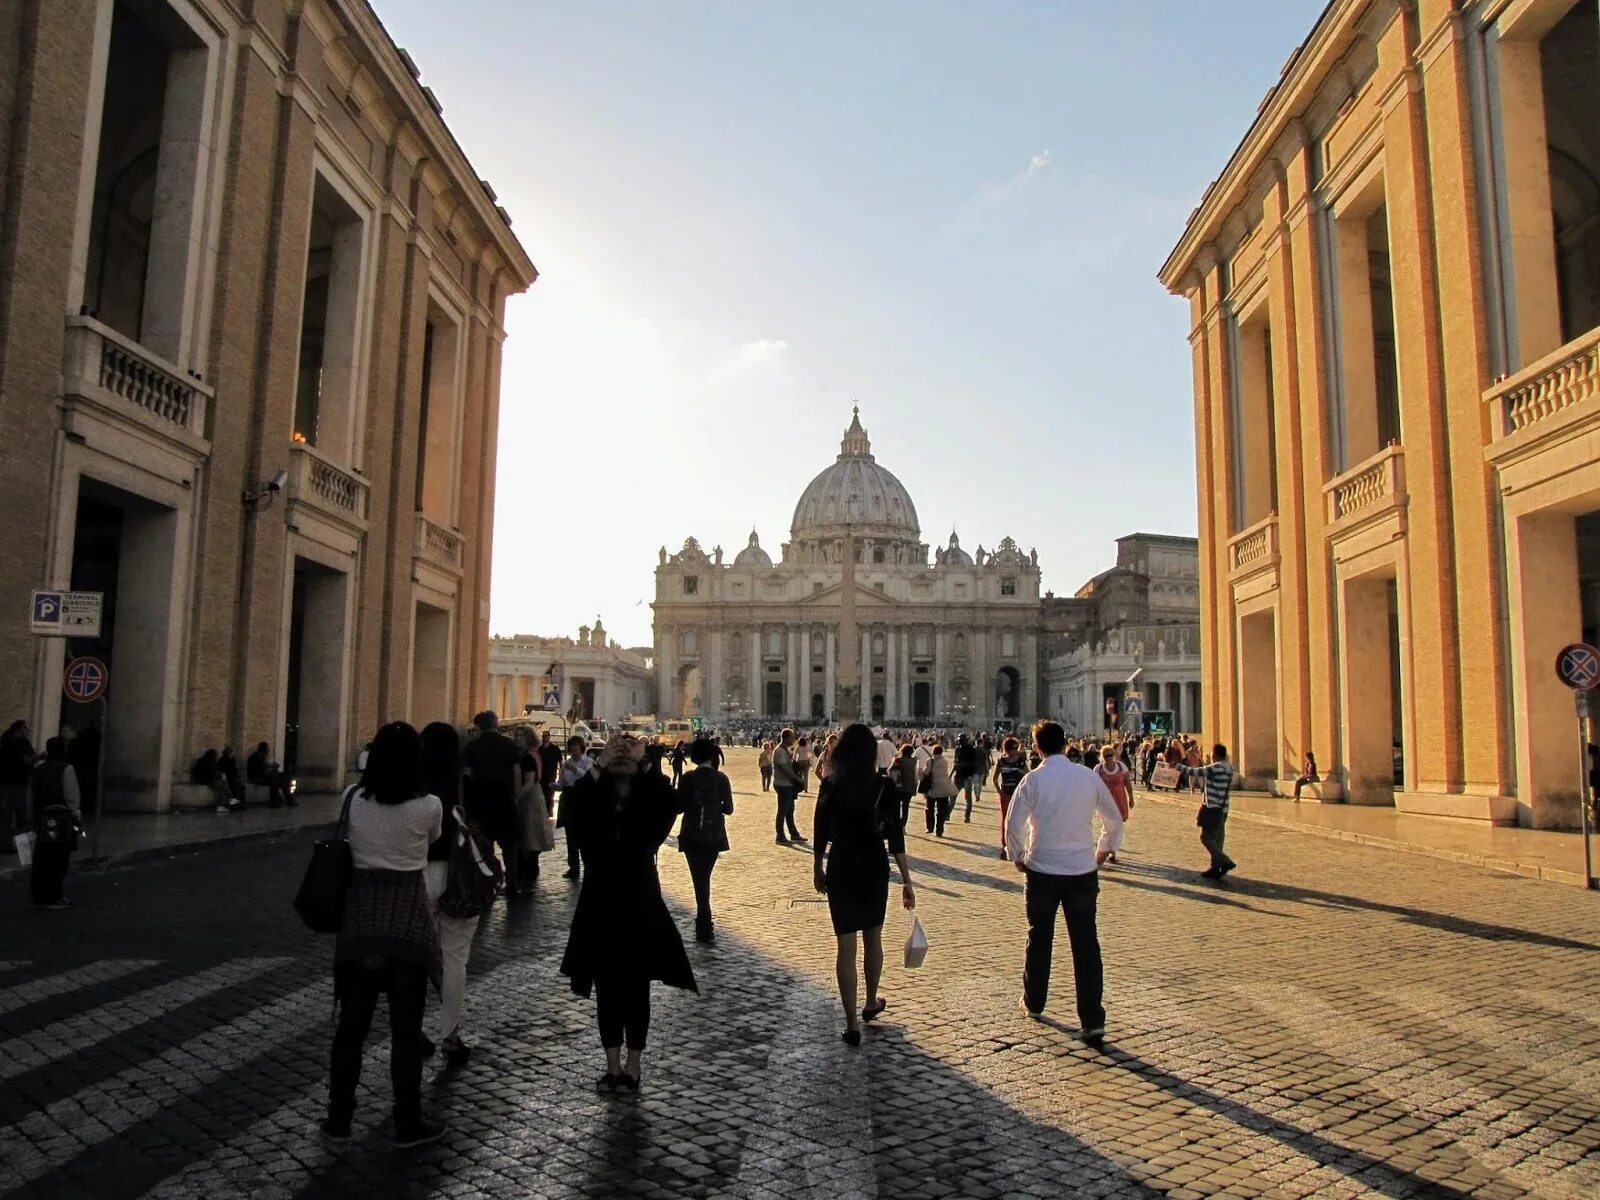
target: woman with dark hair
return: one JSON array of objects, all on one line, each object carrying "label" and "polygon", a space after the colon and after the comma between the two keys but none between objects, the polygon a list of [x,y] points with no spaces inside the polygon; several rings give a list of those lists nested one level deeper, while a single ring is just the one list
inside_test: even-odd
[{"label": "woman with dark hair", "polygon": [[[637,1091],[640,1081],[640,1062],[648,1035],[651,981],[698,992],[681,937],[661,894],[655,856],[671,830],[679,808],[671,784],[658,768],[647,765],[647,747],[633,734],[619,733],[609,740],[598,758],[598,771],[577,781],[568,796],[567,832],[577,843],[583,862],[582,886],[560,969],[576,994],[587,997],[593,990],[606,1071],[597,1083],[601,1092]],[[626,1067],[621,1057],[626,1044]]]},{"label": "woman with dark hair", "polygon": [[[470,1047],[460,1038],[467,965],[480,916],[454,917],[437,908],[448,881],[448,863],[460,835],[458,812],[461,801],[462,765],[460,735],[449,722],[433,722],[421,731],[423,792],[438,798],[442,808],[441,833],[427,848],[426,882],[430,904],[435,908],[442,963],[438,1030],[441,1047],[450,1066],[463,1066],[470,1056]],[[430,1051],[431,1043],[425,1038],[423,1044],[425,1057]]]},{"label": "woman with dark hair", "polygon": [[732,789],[728,777],[717,768],[718,748],[709,738],[695,737],[687,754],[696,767],[680,780],[677,790],[680,810],[684,813],[678,836],[678,848],[683,854],[690,873],[696,900],[696,941],[709,944],[715,940],[711,901],[711,876],[720,853],[730,850],[726,829],[726,818],[734,813]]},{"label": "woman with dark hair", "polygon": [[421,1107],[422,1023],[428,983],[441,984],[441,951],[424,877],[430,845],[441,837],[443,816],[439,799],[423,790],[423,742],[414,727],[397,721],[380,728],[372,742],[366,768],[359,783],[346,791],[347,835],[353,868],[334,956],[336,1006],[339,1014],[332,1050],[328,1115],[321,1128],[326,1138],[338,1143],[349,1141],[363,1047],[380,993],[387,996],[391,1030],[391,1075],[394,1092],[394,1142],[404,1148],[440,1139],[444,1128],[423,1118]]},{"label": "woman with dark hair", "polygon": [[897,791],[876,770],[877,743],[867,725],[852,724],[841,735],[832,755],[833,771],[829,788],[819,797],[815,817],[814,882],[818,892],[826,895],[837,944],[836,973],[847,1025],[842,1037],[848,1045],[859,1045],[861,1038],[857,1012],[856,959],[858,933],[865,945],[866,1002],[858,1018],[870,1022],[883,1012],[888,1002],[877,994],[883,967],[882,926],[886,915],[889,880],[888,856],[893,853],[902,878],[902,901],[907,910],[915,908],[915,895],[907,862]]}]

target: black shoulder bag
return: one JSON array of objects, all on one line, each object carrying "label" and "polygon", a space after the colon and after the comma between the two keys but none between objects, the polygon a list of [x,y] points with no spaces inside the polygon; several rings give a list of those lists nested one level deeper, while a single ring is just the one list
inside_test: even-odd
[{"label": "black shoulder bag", "polygon": [[349,813],[356,786],[346,789],[340,816],[332,836],[320,839],[314,844],[310,861],[294,900],[294,908],[308,928],[317,933],[337,933],[340,929],[345,898],[353,870],[352,856],[348,840]]}]

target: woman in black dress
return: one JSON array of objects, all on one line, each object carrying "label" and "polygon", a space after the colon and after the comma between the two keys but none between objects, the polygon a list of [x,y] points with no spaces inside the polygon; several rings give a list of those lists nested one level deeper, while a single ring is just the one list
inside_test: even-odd
[{"label": "woman in black dress", "polygon": [[[826,895],[837,941],[837,979],[847,1024],[842,1038],[853,1047],[861,1042],[859,1020],[873,1021],[888,1005],[878,992],[883,966],[882,927],[886,915],[889,881],[889,853],[894,855],[903,882],[902,897],[905,909],[915,908],[915,896],[907,862],[897,791],[876,770],[877,742],[868,726],[854,723],[843,732],[833,752],[830,785],[819,798],[815,814],[815,888]],[[858,1014],[856,962],[858,932],[865,944],[866,1004]]]},{"label": "woman in black dress", "polygon": [[[653,980],[697,992],[697,985],[678,930],[661,894],[655,855],[670,832],[679,808],[671,784],[659,770],[646,769],[646,744],[630,734],[618,734],[607,743],[598,760],[598,773],[583,777],[564,798],[568,836],[576,840],[583,861],[582,886],[561,968],[576,994],[587,997],[593,989],[607,1070],[598,1082],[601,1092],[637,1091],[650,1018],[650,985]],[[626,1044],[626,1067],[621,1059]]]}]

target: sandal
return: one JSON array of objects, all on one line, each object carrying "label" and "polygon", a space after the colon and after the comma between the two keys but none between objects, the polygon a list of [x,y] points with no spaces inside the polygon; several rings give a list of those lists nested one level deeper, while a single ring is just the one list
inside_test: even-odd
[{"label": "sandal", "polygon": [[870,1004],[862,1009],[861,1014],[862,1021],[871,1022],[881,1015],[887,1009],[887,1000],[881,996],[875,1004]]},{"label": "sandal", "polygon": [[600,1077],[596,1084],[597,1090],[602,1093],[616,1093],[622,1076],[607,1072]]}]

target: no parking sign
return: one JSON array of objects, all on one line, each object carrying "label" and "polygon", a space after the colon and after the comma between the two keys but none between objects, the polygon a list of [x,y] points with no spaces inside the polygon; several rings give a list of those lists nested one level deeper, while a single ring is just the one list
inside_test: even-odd
[{"label": "no parking sign", "polygon": [[1589,690],[1600,684],[1600,650],[1583,643],[1574,643],[1563,648],[1556,658],[1556,672],[1562,683],[1575,690]]},{"label": "no parking sign", "polygon": [[109,670],[100,659],[86,656],[72,659],[65,669],[62,686],[64,693],[69,700],[79,704],[87,704],[98,700],[105,692],[109,682]]}]

